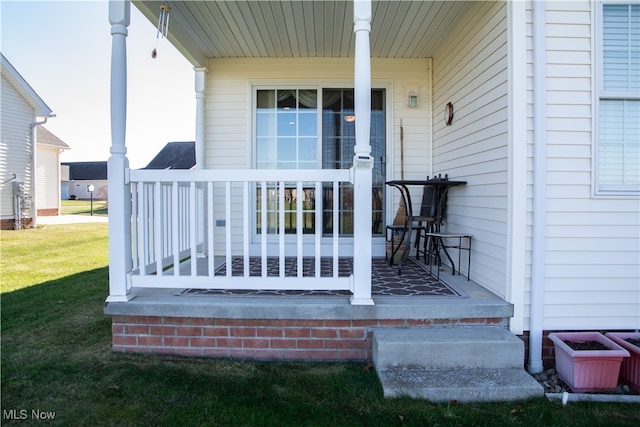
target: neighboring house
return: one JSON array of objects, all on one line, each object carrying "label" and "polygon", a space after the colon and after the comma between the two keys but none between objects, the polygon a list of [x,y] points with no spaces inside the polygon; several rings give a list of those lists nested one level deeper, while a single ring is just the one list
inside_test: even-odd
[{"label": "neighboring house", "polygon": [[195,142],[191,141],[192,142],[171,142],[166,144],[162,149],[149,163],[144,169],[191,169],[196,165],[195,152]]},{"label": "neighboring house", "polygon": [[[110,15],[114,47],[113,130],[110,167],[110,292],[104,311],[113,317],[114,350],[267,359],[371,359],[373,329],[396,326],[457,326],[468,323],[505,325],[528,345],[529,370],[539,372],[550,355],[545,333],[558,330],[632,330],[640,328],[640,217],[638,44],[630,42],[639,30],[640,6],[637,2],[551,1],[363,1],[172,2],[168,38],[195,67],[196,109],[196,168],[191,171],[129,171],[125,154],[125,42],[129,2],[111,2]],[[513,310],[506,317],[484,309],[462,315],[462,306],[475,302],[473,295],[442,312],[411,297],[386,299],[371,296],[371,257],[384,256],[384,229],[371,231],[371,217],[380,211],[389,225],[400,200],[384,183],[402,176],[413,180],[444,173],[468,184],[450,191],[445,230],[473,235],[470,280],[504,300]],[[352,298],[199,298],[175,297],[175,289],[350,289]],[[338,255],[353,257],[353,274],[348,277],[302,277],[303,257],[338,259]],[[239,277],[216,267],[237,257],[259,256],[264,270]],[[297,277],[268,277],[266,257],[298,259]],[[152,23],[158,23],[159,3],[141,0],[132,2]],[[285,197],[305,193],[293,204]]]},{"label": "neighboring house", "polygon": [[33,130],[45,123],[49,117],[55,117],[51,110],[7,59],[4,55],[0,54],[1,64],[1,96],[0,155],[0,228],[5,229],[21,228],[35,226],[36,218],[36,209],[40,205],[37,181],[38,154],[44,153],[45,145],[37,144],[38,131]]},{"label": "neighboring house", "polygon": [[38,216],[46,216],[59,215],[61,212],[61,188],[60,184],[62,177],[60,159],[60,155],[63,150],[69,149],[69,146],[52,133],[42,126],[37,126],[37,142],[35,176],[36,197],[35,202]]},{"label": "neighboring house", "polygon": [[62,163],[63,171],[63,179],[61,185],[63,197],[70,199],[89,200],[92,196],[89,186],[93,186],[93,200],[107,200],[108,194],[107,171],[107,161],[94,161],[92,162],[66,162]]}]

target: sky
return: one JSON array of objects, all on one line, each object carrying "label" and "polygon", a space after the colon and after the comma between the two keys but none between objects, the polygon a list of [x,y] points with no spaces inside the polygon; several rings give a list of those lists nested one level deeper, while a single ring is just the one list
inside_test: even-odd
[{"label": "sky", "polygon": [[[61,153],[61,161],[108,161],[111,142],[110,127],[110,70],[111,40],[107,0],[56,1],[0,0],[0,51],[57,116],[49,119],[45,127],[72,148]],[[166,143],[176,141],[193,141],[195,137],[195,99],[193,66],[165,39],[156,40],[157,29],[131,4],[131,22],[127,39],[128,89],[126,145],[131,168],[145,167]],[[157,46],[157,59],[151,59],[151,52]]]}]

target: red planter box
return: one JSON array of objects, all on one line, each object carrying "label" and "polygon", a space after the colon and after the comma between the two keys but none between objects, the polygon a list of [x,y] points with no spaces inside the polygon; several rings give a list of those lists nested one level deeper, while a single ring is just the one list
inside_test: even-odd
[{"label": "red planter box", "polygon": [[[571,333],[551,333],[548,338],[553,341],[555,349],[556,370],[560,378],[569,385],[572,391],[580,393],[585,392],[609,392],[615,390],[617,387],[621,364],[624,358],[629,356],[629,352],[622,347],[598,332],[575,332]],[[566,344],[564,340],[572,342],[596,341],[604,345],[609,350],[574,350]]]},{"label": "red planter box", "polygon": [[640,347],[626,341],[627,338],[640,339],[640,333],[607,333],[606,337],[610,339],[624,348],[630,353],[630,357],[623,360],[621,367],[620,375],[624,382],[630,385],[636,392],[640,393]]}]

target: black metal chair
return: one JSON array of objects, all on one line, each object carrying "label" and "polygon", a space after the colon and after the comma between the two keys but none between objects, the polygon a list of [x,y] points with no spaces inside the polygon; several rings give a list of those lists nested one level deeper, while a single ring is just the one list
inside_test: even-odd
[{"label": "black metal chair", "polygon": [[[417,249],[417,257],[424,254],[424,262],[429,265],[430,273],[432,265],[436,266],[438,278],[442,260],[441,253],[443,251],[451,266],[453,275],[455,275],[456,265],[449,253],[448,249],[458,249],[458,272],[460,275],[461,251],[467,251],[467,280],[469,280],[470,268],[471,244],[472,235],[467,234],[444,232],[442,229],[447,206],[448,186],[442,186],[438,192],[435,203],[436,207],[433,220],[430,227],[421,229],[422,236],[416,237],[416,244],[422,237],[424,240],[423,247]],[[462,243],[466,241],[466,246]]]},{"label": "black metal chair", "polygon": [[436,218],[438,194],[437,189],[430,185],[424,185],[419,214],[414,215],[414,210],[409,193],[401,192],[405,209],[404,221],[386,226],[386,240],[389,244],[390,248],[387,258],[392,266],[396,256],[400,252],[400,259],[398,263],[398,274],[401,274],[401,268],[404,261],[409,255],[410,248],[406,243],[411,241],[411,235],[415,230],[416,234],[416,238],[413,245],[416,250],[416,258],[419,258],[422,251],[420,249],[420,241],[422,234],[428,231],[433,231]]}]

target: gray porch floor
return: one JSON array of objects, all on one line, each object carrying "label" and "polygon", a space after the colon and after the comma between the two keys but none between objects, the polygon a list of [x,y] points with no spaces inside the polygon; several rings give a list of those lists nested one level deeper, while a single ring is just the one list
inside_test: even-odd
[{"label": "gray porch floor", "polygon": [[[440,271],[440,279],[434,286],[452,289],[454,293],[409,292],[410,288],[429,286],[435,279],[426,272],[418,270],[421,281],[416,283],[406,266],[401,276],[397,276],[395,267],[391,278],[397,283],[391,288],[393,292],[372,292],[373,305],[350,305],[350,293],[342,294],[317,293],[309,295],[302,295],[289,291],[264,295],[256,291],[239,294],[227,292],[193,292],[178,288],[161,289],[153,288],[133,288],[131,295],[132,299],[127,302],[110,302],[105,305],[104,313],[108,315],[127,315],[181,317],[219,317],[244,319],[248,318],[275,319],[351,319],[445,319],[468,318],[501,318],[505,320],[513,316],[513,306],[486,289],[460,275],[451,275],[450,270]],[[374,282],[381,277],[381,270],[373,268]]]},{"label": "gray porch floor", "polygon": [[[372,296],[422,296],[445,297],[464,297],[463,292],[431,275],[423,264],[411,258],[406,261],[402,269],[402,274],[398,275],[397,266],[392,266],[383,258],[373,258],[372,263]],[[325,291],[313,290],[287,290],[265,289],[259,290],[195,289],[186,289],[178,294],[182,296],[207,295],[256,296],[307,296],[311,297],[324,296],[351,296],[351,292],[344,290],[329,290]],[[340,277],[345,277],[350,275],[353,269],[352,258],[340,258],[338,268]],[[320,265],[320,277],[331,277],[333,271],[332,258],[322,258]],[[278,258],[270,256],[267,260],[267,272],[269,277],[277,277],[279,272],[278,264]],[[295,277],[297,272],[296,258],[285,258],[285,277]],[[312,277],[315,272],[314,258],[304,258],[303,263],[303,277]],[[261,261],[259,257],[250,257],[250,276],[261,276]],[[243,257],[234,257],[232,263],[232,270],[233,276],[243,276]],[[224,263],[218,263],[215,275],[222,275],[226,274],[226,267]],[[198,266],[199,273],[203,270],[199,261]]]}]

